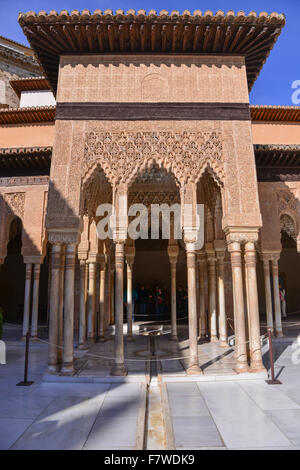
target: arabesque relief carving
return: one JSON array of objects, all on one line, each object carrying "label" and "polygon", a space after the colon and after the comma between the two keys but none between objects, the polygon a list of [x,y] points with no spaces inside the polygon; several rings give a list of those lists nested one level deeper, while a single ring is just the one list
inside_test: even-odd
[{"label": "arabesque relief carving", "polygon": [[101,166],[111,184],[115,185],[121,183],[128,185],[132,183],[137,174],[155,162],[159,165],[172,172],[181,185],[191,182],[197,182],[206,168],[210,167],[221,181],[224,175],[223,166],[222,143],[221,133],[213,132],[167,132],[91,132],[86,134],[85,151],[85,158],[83,168],[84,179],[88,178],[98,164]]},{"label": "arabesque relief carving", "polygon": [[296,211],[297,209],[297,201],[294,195],[291,193],[287,191],[278,191],[277,194],[278,208],[278,212],[279,214],[285,211],[285,210],[289,210]]},{"label": "arabesque relief carving", "polygon": [[7,204],[7,211],[8,213],[21,218],[24,216],[25,192],[20,192],[18,193],[9,193],[5,194],[4,198]]}]

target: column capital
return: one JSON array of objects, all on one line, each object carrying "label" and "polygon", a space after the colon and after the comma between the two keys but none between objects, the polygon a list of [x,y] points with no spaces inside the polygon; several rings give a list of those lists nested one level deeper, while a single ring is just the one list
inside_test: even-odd
[{"label": "column capital", "polygon": [[173,245],[168,245],[168,250],[169,262],[172,264],[176,264],[177,262],[179,252],[179,248],[177,244],[171,244]]},{"label": "column capital", "polygon": [[135,246],[127,246],[126,244],[125,248],[125,252],[126,264],[128,265],[132,268],[134,261],[135,255],[136,249],[135,251]]},{"label": "column capital", "polygon": [[242,244],[248,242],[256,243],[258,241],[259,227],[227,227],[225,230],[226,240],[227,244],[235,242],[242,243]]},{"label": "column capital", "polygon": [[24,264],[43,264],[43,262],[44,256],[39,255],[37,256],[24,256],[23,258]]},{"label": "column capital", "polygon": [[78,232],[71,229],[59,230],[48,229],[48,241],[52,244],[78,244],[79,242],[80,235]]}]

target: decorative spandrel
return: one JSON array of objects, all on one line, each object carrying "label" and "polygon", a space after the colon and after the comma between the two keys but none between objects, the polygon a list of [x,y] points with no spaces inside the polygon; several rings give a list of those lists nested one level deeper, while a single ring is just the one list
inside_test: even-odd
[{"label": "decorative spandrel", "polygon": [[221,133],[215,132],[167,132],[91,132],[86,134],[85,155],[83,170],[84,179],[88,178],[97,165],[101,166],[111,184],[122,184],[130,185],[141,170],[150,167],[155,163],[173,173],[178,182],[182,185],[188,182],[197,182],[206,168],[210,168],[222,182],[224,176],[222,140]]}]

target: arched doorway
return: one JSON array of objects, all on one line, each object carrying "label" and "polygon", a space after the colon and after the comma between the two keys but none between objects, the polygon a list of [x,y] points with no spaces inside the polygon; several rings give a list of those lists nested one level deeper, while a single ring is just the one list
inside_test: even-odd
[{"label": "arched doorway", "polygon": [[279,262],[279,281],[285,292],[286,308],[287,313],[300,312],[299,284],[300,274],[300,256],[297,250],[295,222],[289,214],[284,214],[280,216],[281,241],[282,249]]},{"label": "arched doorway", "polygon": [[22,321],[23,311],[24,291],[25,267],[21,253],[22,243],[22,222],[19,217],[15,217],[10,223],[9,230],[9,235],[7,247],[7,255],[4,263],[0,271],[0,305],[3,310],[4,319],[5,321],[21,323]]}]

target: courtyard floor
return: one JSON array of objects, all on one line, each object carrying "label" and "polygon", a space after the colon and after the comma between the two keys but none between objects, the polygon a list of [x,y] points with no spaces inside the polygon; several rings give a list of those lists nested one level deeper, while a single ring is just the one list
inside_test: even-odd
[{"label": "courtyard floor", "polygon": [[[99,357],[85,356],[85,351],[76,354],[79,371],[76,383],[68,378],[59,377],[57,382],[43,381],[47,356],[47,344],[31,343],[29,379],[35,382],[31,387],[17,387],[16,383],[22,380],[24,363],[24,342],[20,340],[20,328],[11,326],[6,328],[7,365],[0,365],[0,449],[139,449],[139,441],[144,423],[142,417],[145,407],[145,384],[143,379],[148,370],[143,361],[129,367],[130,379],[123,383],[110,381],[106,368],[91,381],[91,372],[97,371]],[[230,350],[221,360],[217,345],[200,345],[201,356],[207,370],[201,379],[187,377],[180,362],[162,361],[162,381],[166,390],[164,406],[169,415],[173,445],[177,449],[300,449],[300,363],[300,346],[295,345],[299,325],[284,338],[274,340],[276,362],[275,371],[282,385],[267,385],[263,378],[245,380],[242,376],[233,377],[229,372],[232,360]],[[141,357],[149,351],[146,337],[140,337],[133,343],[128,343],[127,352],[128,357]],[[160,338],[156,339],[156,354],[162,356],[170,353],[169,347],[174,349],[172,355],[186,349],[184,340],[177,346]],[[92,355],[101,352],[104,356],[109,353],[112,341],[108,341],[101,346],[94,345]],[[265,364],[268,368],[268,345],[263,348]],[[218,363],[220,374],[215,370]],[[105,375],[107,382],[100,381]]]}]

